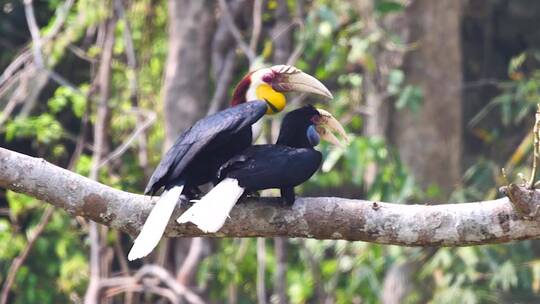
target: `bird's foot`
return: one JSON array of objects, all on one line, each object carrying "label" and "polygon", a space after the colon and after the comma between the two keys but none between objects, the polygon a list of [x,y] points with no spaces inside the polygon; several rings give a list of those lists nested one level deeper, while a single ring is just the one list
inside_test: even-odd
[{"label": "bird's foot", "polygon": [[291,207],[293,206],[295,201],[294,199],[292,200],[282,199],[281,201],[281,205],[284,207]]}]

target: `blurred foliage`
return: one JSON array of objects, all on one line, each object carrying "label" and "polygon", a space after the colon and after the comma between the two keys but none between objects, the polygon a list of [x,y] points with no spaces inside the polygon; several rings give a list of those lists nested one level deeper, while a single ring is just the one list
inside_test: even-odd
[{"label": "blurred foliage", "polygon": [[[523,183],[522,177],[530,174],[532,147],[532,127],[534,120],[534,114],[540,101],[540,57],[538,51],[532,50],[517,55],[508,63],[508,80],[497,82],[496,85],[500,93],[496,96],[467,123],[487,146],[505,145],[505,135],[508,129],[518,126],[517,131],[513,131],[514,135],[521,139],[518,146],[505,155],[506,159],[501,165],[495,159],[481,158],[466,170],[463,179],[465,187],[452,194],[455,201],[469,201],[493,199],[497,196],[497,187],[504,185],[508,182],[502,175],[501,168],[505,168],[511,182]],[[495,245],[471,247],[439,249],[435,256],[423,267],[421,276],[432,278],[435,285],[432,303],[453,303],[457,302],[474,303],[534,303],[539,296],[540,288],[538,259],[540,247],[539,241],[524,241],[509,245]],[[493,114],[499,124],[492,128]],[[493,128],[488,135],[478,131]]]},{"label": "blurred foliage", "polygon": [[[413,275],[416,282],[433,282],[430,290],[418,290],[409,297],[408,303],[496,303],[512,294],[524,299],[535,298],[540,292],[540,244],[534,240],[514,244],[440,249],[428,260],[421,250],[359,242],[303,240],[291,239],[288,244],[287,294],[291,303],[323,302],[322,297],[336,303],[379,303],[385,274],[394,263],[417,261],[422,264],[421,270]],[[327,106],[338,118],[345,117],[353,140],[347,150],[321,146],[325,159],[322,170],[299,190],[300,194],[311,195],[327,194],[404,203],[437,197],[439,192],[436,185],[424,190],[418,188],[413,178],[397,156],[397,151],[381,138],[361,136],[364,120],[356,111],[363,103],[362,92],[365,74],[377,69],[376,51],[389,39],[396,45],[403,44],[396,36],[381,29],[366,34],[364,23],[350,1],[324,0],[308,3],[303,29],[295,33],[295,42],[304,44],[304,51],[296,66],[325,81],[335,81],[335,102]],[[85,40],[86,35],[110,15],[106,1],[79,0],[72,9],[62,30],[44,49],[50,65],[69,72],[78,90],[61,86],[53,86],[30,116],[9,118],[0,134],[8,145],[18,145],[62,166],[68,163],[85,114],[96,106],[87,101],[92,89],[90,63],[99,59],[100,48]],[[167,9],[165,1],[131,0],[127,15],[137,55],[138,67],[135,71],[128,67],[124,57],[126,24],[122,20],[117,24],[114,51],[111,97],[112,117],[109,135],[111,148],[119,146],[138,124],[131,99],[130,79],[136,77],[138,84],[138,107],[161,111],[161,89],[167,46]],[[88,280],[88,241],[86,227],[60,209],[55,211],[43,234],[37,241],[23,267],[19,270],[12,290],[14,303],[54,303],[81,302]],[[223,239],[218,241],[214,253],[203,260],[198,270],[197,283],[216,303],[229,300],[231,288],[237,288],[239,304],[256,302],[256,240]],[[540,69],[535,68],[534,60],[540,61],[539,52],[527,52],[510,61],[508,80],[498,84],[501,91],[470,123],[476,127],[481,126],[492,111],[497,111],[503,128],[529,119],[540,101]],[[23,249],[43,212],[44,204],[26,196],[6,191],[7,213],[0,218],[0,280],[4,280],[11,262]],[[500,164],[486,157],[464,172],[464,187],[453,194],[456,201],[480,200],[495,197],[497,185],[501,185]],[[139,163],[136,149],[132,148],[118,161],[102,168],[99,178],[102,182],[127,191],[140,192],[145,184],[144,172]],[[417,112],[422,106],[423,92],[407,82],[405,73],[398,69],[389,71],[387,85],[381,93],[395,100],[395,110],[409,109]],[[22,48],[28,36],[13,26],[25,26],[21,4],[8,1],[0,10],[0,32],[18,36],[18,46]],[[163,122],[159,118],[147,135],[150,163],[152,168],[161,158],[164,133]],[[53,16],[63,1],[39,2],[38,17],[44,35],[54,22]],[[375,18],[379,23],[386,15],[402,13],[402,1],[377,0],[374,10]],[[530,147],[524,139],[523,148],[507,158],[514,172],[527,172],[526,153]],[[266,251],[267,263],[266,282],[268,290],[272,290],[276,260],[273,243],[267,241]],[[72,169],[87,176],[91,163],[91,150],[85,148]],[[272,40],[267,38],[262,44],[261,60],[270,61],[272,54]],[[0,66],[5,67],[18,48],[0,53]],[[269,0],[263,20],[270,23],[277,2]],[[504,140],[496,131],[483,137],[487,143]],[[289,1],[290,11],[295,11],[296,1]],[[245,64],[235,77],[247,71]],[[110,232],[109,239],[115,240],[114,233]]]}]

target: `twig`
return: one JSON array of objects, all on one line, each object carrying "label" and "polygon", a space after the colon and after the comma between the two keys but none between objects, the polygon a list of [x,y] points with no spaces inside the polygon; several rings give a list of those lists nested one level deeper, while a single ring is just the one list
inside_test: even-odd
[{"label": "twig", "polygon": [[234,70],[236,55],[234,50],[229,50],[226,56],[224,65],[222,70],[217,81],[217,85],[208,110],[207,115],[211,115],[218,111],[222,104],[226,99],[229,87],[233,79]]},{"label": "twig", "polygon": [[[156,294],[164,298],[167,298],[171,303],[176,304],[180,304],[180,297],[175,294],[174,292],[167,288],[163,288],[158,286],[136,284],[132,279],[126,282],[129,282],[125,285],[113,288],[107,289],[104,294],[105,298],[111,297],[125,292],[128,295],[134,292],[138,292],[140,293],[147,292]],[[132,299],[131,301],[127,296],[125,303],[132,303]]]},{"label": "twig", "polygon": [[191,240],[190,248],[188,253],[183,263],[178,272],[176,277],[176,281],[180,284],[186,286],[190,285],[196,272],[196,269],[203,252],[203,238],[197,237]]},{"label": "twig", "polygon": [[[311,271],[316,298],[321,302],[326,303],[324,300],[327,298],[323,285],[321,271],[321,263],[320,259],[316,258],[307,244],[307,240],[301,240],[300,243],[301,249],[300,247],[301,252],[303,251],[306,257],[307,263]],[[339,270],[335,272],[339,274]],[[338,259],[334,257],[334,259]]]},{"label": "twig", "polygon": [[284,26],[276,33],[272,35],[271,39],[272,41],[276,41],[281,36],[285,34],[297,25],[300,26],[302,25],[302,21],[299,19],[298,19],[290,22]]},{"label": "twig", "polygon": [[[122,247],[121,240],[121,236],[120,232],[116,231],[115,230],[114,252],[118,260],[121,269],[123,274],[129,276],[130,274],[129,264],[128,263],[125,252]],[[129,304],[133,302],[133,293],[131,290],[127,290],[126,293],[124,300],[124,303]],[[105,297],[109,296],[106,293]]]},{"label": "twig", "polygon": [[90,220],[89,227],[90,253],[90,281],[86,293],[84,303],[87,304],[91,304],[98,303],[98,292],[97,287],[99,283],[100,279],[99,250],[100,251],[97,222],[91,221]]},{"label": "twig", "polygon": [[57,35],[65,22],[67,18],[69,12],[74,3],[74,0],[66,0],[62,6],[56,11],[56,18],[48,33],[43,37],[43,42],[45,43],[49,41]]},{"label": "twig", "polygon": [[287,61],[287,65],[294,65],[298,60],[302,54],[305,45],[304,41],[301,41],[295,48],[295,49],[288,59]]},{"label": "twig", "polygon": [[116,239],[114,243],[114,248],[115,252],[118,257],[119,264],[121,269],[124,274],[129,275],[130,273],[129,265],[127,259],[126,260],[126,255],[122,247],[121,242],[121,236],[119,232],[115,230],[115,237]]},{"label": "twig", "polygon": [[192,292],[186,287],[180,284],[171,276],[169,272],[162,267],[155,265],[145,265],[133,276],[137,281],[141,281],[143,277],[151,275],[159,279],[168,287],[174,292],[179,295],[184,297],[189,303],[201,304],[205,302],[196,294]]},{"label": "twig", "polygon": [[157,117],[156,113],[148,111],[146,113],[147,119],[135,129],[131,135],[119,146],[112,152],[101,161],[98,168],[100,168],[106,165],[111,161],[123,155],[130,146],[140,135],[142,133],[146,130],[151,126],[152,126],[155,121]]},{"label": "twig", "polygon": [[259,304],[266,304],[266,290],[265,283],[266,261],[266,253],[265,238],[257,238],[257,295],[257,299]]},{"label": "twig", "polygon": [[33,44],[32,48],[35,62],[39,69],[44,68],[44,60],[41,51],[42,42],[37,24],[33,7],[32,0],[24,0],[25,14],[30,33],[32,38]]},{"label": "twig", "polygon": [[243,38],[241,33],[235,23],[229,7],[225,0],[219,0],[219,5],[222,11],[223,17],[229,30],[235,39],[238,45],[242,50],[248,59],[251,65],[255,61],[257,56],[252,50],[246,43]]},{"label": "twig", "polygon": [[82,96],[86,96],[87,95],[69,81],[59,74],[52,70],[45,68],[44,70],[48,73],[49,77],[56,82],[61,85],[68,88],[75,93],[76,93]]},{"label": "twig", "polygon": [[5,107],[1,113],[0,111],[0,127],[6,122],[15,108],[19,103],[20,99],[16,98],[11,98],[10,100]]},{"label": "twig", "polygon": [[[61,85],[69,88],[73,91],[78,93],[81,95],[85,95],[74,85],[66,79],[47,67],[42,52],[42,46],[43,42],[40,35],[40,31],[36,21],[35,16],[32,0],[24,0],[25,14],[30,33],[33,41],[32,48],[34,60],[37,69],[42,71],[46,73],[50,78]],[[72,4],[71,0],[65,3],[67,4],[66,8],[69,8]],[[30,106],[28,110],[33,107]]]},{"label": "twig", "polygon": [[253,28],[250,42],[249,46],[253,53],[256,53],[257,49],[257,46],[261,30],[262,22],[262,0],[254,0],[253,9]]},{"label": "twig", "polygon": [[275,237],[274,240],[274,245],[276,264],[275,281],[274,285],[275,293],[277,296],[277,302],[283,304],[287,303],[286,288],[287,284],[287,280],[286,276],[287,272],[287,239],[283,237]]},{"label": "twig", "polygon": [[86,110],[83,115],[81,119],[80,126],[80,132],[76,139],[76,145],[72,156],[69,163],[68,168],[73,168],[76,162],[82,153],[85,147],[86,143],[86,133],[88,128],[90,101],[88,94],[86,97],[86,103],[85,108]]},{"label": "twig", "polygon": [[305,35],[304,31],[305,27],[303,20],[304,20],[304,1],[296,1],[296,17],[294,21],[296,21],[300,29],[300,37],[301,35],[300,41],[296,46],[294,50],[286,61],[288,65],[293,65],[297,62],[300,57],[305,46]]},{"label": "twig", "polygon": [[9,292],[14,281],[17,273],[19,269],[23,264],[31,250],[35,242],[44,230],[46,226],[49,221],[54,209],[52,206],[47,206],[44,211],[42,215],[41,219],[34,232],[30,237],[27,244],[23,250],[13,261],[7,273],[7,277],[4,284],[0,297],[0,304],[6,304],[8,300]]},{"label": "twig", "polygon": [[[13,77],[16,73],[22,69],[21,67],[31,62],[32,56],[32,50],[28,48],[22,51],[5,69],[0,78],[0,88],[6,87],[5,83]],[[0,95],[3,95],[3,90],[0,90]]]},{"label": "twig", "polygon": [[118,18],[123,20],[125,24],[124,34],[125,52],[127,59],[128,66],[133,73],[128,75],[129,78],[131,98],[134,106],[138,106],[135,100],[137,96],[138,87],[137,76],[137,63],[134,44],[131,32],[131,27],[129,21],[125,15],[125,10],[121,0],[114,0],[115,11],[116,10],[118,14]]},{"label": "twig", "polygon": [[[336,290],[338,283],[342,273],[339,269],[337,272],[336,270],[328,280],[327,278],[327,283],[322,286],[324,294],[328,297],[328,293],[324,290],[325,285],[327,285],[328,291],[329,292]],[[334,247],[335,253],[335,257],[333,258],[337,261],[342,261],[344,256],[346,252],[346,248],[344,248],[340,250],[336,247]],[[344,247],[349,247],[349,245],[345,243]]]},{"label": "twig", "polygon": [[531,174],[528,184],[528,189],[533,189],[534,187],[535,179],[537,172],[537,163],[538,159],[540,156],[540,121],[540,104],[537,105],[537,110],[535,116],[535,123],[533,128],[534,146],[533,162]]},{"label": "twig", "polygon": [[[234,263],[238,264],[240,262],[243,260],[247,252],[247,250],[249,246],[250,239],[244,238],[240,239],[235,239],[234,241],[237,249],[236,254],[234,258]],[[237,284],[236,284],[233,279],[229,284],[228,289],[228,303],[231,304],[235,304],[238,302],[237,295]]]},{"label": "twig", "polygon": [[[21,117],[26,117],[35,106],[39,93],[48,81],[49,76],[45,67],[45,62],[41,51],[42,43],[39,30],[35,16],[32,0],[24,0],[24,7],[26,19],[32,40],[32,52],[34,59],[31,69],[35,67],[36,71],[32,71],[34,77],[31,89],[27,95],[32,97],[27,99],[18,116]],[[45,73],[40,74],[41,70]]]},{"label": "twig", "polygon": [[90,63],[98,63],[99,60],[98,60],[93,57],[91,57],[85,53],[85,49],[84,51],[81,47],[71,44],[67,46],[68,50],[69,50],[77,57]]}]

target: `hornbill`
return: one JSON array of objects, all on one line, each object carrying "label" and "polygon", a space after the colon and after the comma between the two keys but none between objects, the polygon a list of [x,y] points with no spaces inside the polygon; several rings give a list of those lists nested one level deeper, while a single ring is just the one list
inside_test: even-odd
[{"label": "hornbill", "polygon": [[162,159],[152,175],[145,190],[145,194],[154,195],[163,187],[163,192],[147,218],[128,255],[128,259],[132,260],[146,256],[157,246],[181,194],[189,196],[198,192],[198,186],[214,181],[217,171],[223,163],[252,144],[252,133],[251,126],[266,114],[274,114],[281,111],[286,105],[286,99],[283,93],[293,91],[318,94],[332,99],[331,93],[322,83],[313,77],[292,66],[279,65],[257,70],[246,75],[235,88],[231,102],[231,107],[227,109],[201,119],[190,128],[181,134]]},{"label": "hornbill", "polygon": [[284,118],[276,144],[256,145],[251,146],[225,163],[218,171],[218,177],[223,180],[177,219],[179,223],[191,222],[197,225],[199,229],[205,232],[216,232],[222,227],[232,208],[245,192],[274,188],[280,188],[282,198],[286,204],[291,205],[295,202],[294,188],[309,179],[320,167],[322,159],[322,154],[314,148],[322,139],[341,146],[340,142],[331,131],[335,131],[347,141],[347,136],[341,124],[328,112],[308,105],[288,113]]}]

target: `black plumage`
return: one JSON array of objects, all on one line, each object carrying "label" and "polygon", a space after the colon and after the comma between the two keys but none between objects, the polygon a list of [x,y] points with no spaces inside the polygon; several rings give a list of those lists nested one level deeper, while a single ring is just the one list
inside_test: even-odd
[{"label": "black plumage", "polygon": [[313,148],[318,142],[318,138],[313,140],[313,134],[317,136],[315,132],[309,132],[315,128],[315,123],[321,114],[313,106],[308,105],[288,113],[284,118],[276,144],[258,145],[251,146],[225,163],[218,172],[220,179],[231,178],[238,180],[238,185],[248,191],[253,191],[272,188],[280,188],[282,199],[288,204],[293,204],[295,199],[294,187],[300,185],[311,177],[320,167],[322,160],[322,154]]},{"label": "black plumage", "polygon": [[154,195],[162,188],[167,190],[174,186],[184,185],[184,193],[188,194],[198,192],[197,186],[213,181],[217,171],[223,163],[252,144],[252,133],[251,126],[263,116],[268,108],[265,101],[251,101],[227,109],[202,119],[180,135],[174,144],[162,159],[152,175],[145,190],[145,194]]}]

